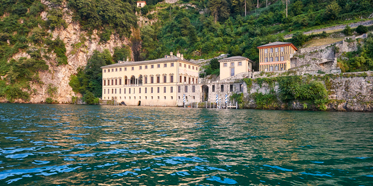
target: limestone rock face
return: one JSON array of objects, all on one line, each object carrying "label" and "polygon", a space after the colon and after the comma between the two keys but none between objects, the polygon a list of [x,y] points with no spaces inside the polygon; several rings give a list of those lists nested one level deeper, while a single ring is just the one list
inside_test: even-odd
[{"label": "limestone rock face", "polygon": [[[110,40],[105,43],[101,43],[96,29],[89,38],[87,32],[83,31],[78,23],[72,21],[72,13],[66,8],[64,8],[64,19],[69,27],[54,30],[53,32],[49,31],[53,36],[54,39],[59,38],[65,43],[66,51],[66,55],[68,59],[68,65],[61,65],[57,66],[57,58],[55,54],[49,54],[50,60],[46,60],[49,67],[49,71],[41,72],[39,74],[41,81],[45,84],[41,85],[35,84],[31,85],[31,89],[36,89],[37,93],[31,95],[30,103],[37,103],[44,102],[48,96],[47,92],[47,88],[49,84],[57,87],[57,94],[53,99],[61,103],[71,102],[72,96],[81,96],[74,93],[69,85],[70,77],[73,74],[77,73],[77,68],[86,66],[88,59],[92,56],[94,51],[97,50],[101,52],[106,49],[108,49],[112,55],[114,52],[114,48],[129,44],[129,40],[126,38],[121,38],[115,35],[111,35]],[[19,53],[14,56],[14,58],[29,57],[27,53]],[[40,14],[45,21],[46,21],[48,13],[44,12]],[[16,102],[22,102],[20,99]],[[44,3],[47,4],[48,0]]]}]

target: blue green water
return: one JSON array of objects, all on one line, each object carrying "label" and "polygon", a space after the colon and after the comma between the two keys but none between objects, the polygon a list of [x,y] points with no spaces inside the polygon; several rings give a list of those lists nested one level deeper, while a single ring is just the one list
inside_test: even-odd
[{"label": "blue green water", "polygon": [[0,104],[0,185],[71,185],[124,184],[133,185],[186,184],[211,185],[228,184],[247,185],[251,184],[278,185],[373,185],[373,113],[304,112],[286,111],[192,109],[174,108],[128,107],[69,105]]}]

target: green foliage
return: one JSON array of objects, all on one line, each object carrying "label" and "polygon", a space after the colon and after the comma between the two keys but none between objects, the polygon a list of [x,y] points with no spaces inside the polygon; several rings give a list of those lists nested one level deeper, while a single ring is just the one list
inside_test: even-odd
[{"label": "green foliage", "polygon": [[46,42],[49,47],[48,50],[49,52],[54,51],[57,57],[57,64],[59,65],[68,64],[67,59],[66,52],[66,48],[64,42],[58,38],[54,39],[56,40],[52,40],[48,39]]},{"label": "green foliage", "polygon": [[53,8],[48,11],[47,21],[47,25],[53,30],[57,28],[58,29],[64,27],[62,28],[67,28],[67,24],[63,18],[63,13],[61,9],[60,9]]},{"label": "green foliage", "polygon": [[83,99],[86,103],[87,104],[91,105],[95,104],[95,98],[94,94],[89,91],[86,91],[86,93],[83,98]]},{"label": "green foliage", "polygon": [[356,28],[356,32],[359,34],[363,34],[368,32],[368,28],[367,27],[363,25],[360,25]]},{"label": "green foliage", "polygon": [[99,98],[95,98],[94,101],[95,106],[96,105],[99,104],[99,100],[101,100]]},{"label": "green foliage", "polygon": [[242,104],[243,102],[243,93],[238,93],[240,94],[235,93],[231,95],[230,98],[231,101],[235,101],[239,104]]},{"label": "green foliage", "polygon": [[117,62],[121,60],[122,61],[126,61],[128,57],[130,60],[131,56],[131,52],[128,46],[124,46],[123,44],[122,48],[116,47],[115,46],[114,51],[113,58],[114,62]]},{"label": "green foliage", "polygon": [[57,92],[57,87],[53,86],[53,84],[48,84],[47,91],[47,92],[50,97],[54,97]]},{"label": "green foliage", "polygon": [[324,17],[328,20],[329,19],[333,20],[337,19],[338,16],[342,9],[341,8],[337,2],[338,1],[332,1],[326,8]]},{"label": "green foliage", "polygon": [[298,47],[300,47],[304,45],[304,44],[307,40],[307,36],[305,36],[302,32],[298,32],[294,34],[291,40],[294,45]]},{"label": "green foliage", "polygon": [[49,97],[45,99],[47,100],[45,102],[48,104],[53,104],[53,99]]},{"label": "green foliage", "polygon": [[352,35],[353,31],[352,30],[350,26],[349,28],[348,24],[343,31],[343,33],[347,36],[348,36]]},{"label": "green foliage", "polygon": [[72,96],[72,103],[75,104],[77,103],[78,99],[78,97]]},{"label": "green foliage", "polygon": [[83,94],[84,95],[88,93],[89,92],[95,96],[92,97],[101,97],[102,93],[102,69],[99,67],[107,65],[115,63],[114,62],[109,51],[107,50],[103,50],[105,51],[101,53],[97,51],[95,51],[89,60],[87,65],[83,70],[82,68],[78,69],[78,73],[75,75],[71,75],[69,84],[72,88],[74,92]]},{"label": "green foliage", "polygon": [[309,83],[301,78],[303,77],[301,76],[286,76],[282,77],[279,77],[278,80],[280,91],[280,97],[282,101],[287,102],[295,100],[302,101],[308,101],[314,103],[320,110],[324,110],[325,106],[325,105],[328,101],[328,94],[323,84],[317,81],[312,81]]},{"label": "green foliage", "polygon": [[342,72],[353,72],[364,71],[373,70],[373,34],[368,34],[368,37],[363,41],[364,45],[359,47],[357,51],[343,53],[342,57],[338,58],[338,66],[341,68]]},{"label": "green foliage", "polygon": [[271,91],[269,94],[255,93],[251,95],[253,96],[258,109],[267,109],[274,108],[278,106],[278,102],[276,94],[275,95],[274,91]]},{"label": "green foliage", "polygon": [[209,0],[208,3],[208,7],[211,13],[214,17],[215,24],[217,22],[219,18],[227,18],[229,15],[229,5],[227,1],[225,0]]},{"label": "green foliage", "polygon": [[218,60],[218,59],[215,58],[211,60],[210,61],[209,65],[206,66],[205,73],[207,75],[219,75],[220,73],[220,64]]},{"label": "green foliage", "polygon": [[246,83],[247,87],[247,92],[249,93],[252,86],[252,82],[253,84],[252,79],[248,78],[244,78],[243,81]]},{"label": "green foliage", "polygon": [[107,39],[108,30],[112,29],[121,36],[130,36],[131,32],[131,28],[137,26],[137,19],[134,13],[134,9],[137,3],[133,1],[109,0],[68,0],[68,5],[69,9],[73,10],[74,14],[73,19],[79,22],[83,29],[87,30],[91,32],[95,29],[101,29],[102,32],[105,33],[103,40]]}]

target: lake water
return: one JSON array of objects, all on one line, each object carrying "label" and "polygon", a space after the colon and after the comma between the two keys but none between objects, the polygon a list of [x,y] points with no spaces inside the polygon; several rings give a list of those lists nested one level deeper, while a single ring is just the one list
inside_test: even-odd
[{"label": "lake water", "polygon": [[0,185],[51,185],[126,184],[130,185],[189,184],[208,185],[231,184],[246,185],[253,184],[276,185],[300,185],[304,184],[319,185],[373,185],[373,113],[354,113],[242,110],[190,109],[174,108],[93,106],[75,105],[39,105],[17,104],[0,104]]}]

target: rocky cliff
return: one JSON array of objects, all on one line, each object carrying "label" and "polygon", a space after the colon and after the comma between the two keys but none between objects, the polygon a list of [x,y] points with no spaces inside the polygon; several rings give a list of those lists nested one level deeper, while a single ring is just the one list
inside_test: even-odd
[{"label": "rocky cliff", "polygon": [[[103,50],[108,49],[112,55],[115,47],[120,47],[123,45],[128,45],[130,41],[126,38],[121,38],[116,35],[111,35],[110,40],[102,44],[96,30],[94,30],[92,35],[88,35],[86,31],[83,31],[78,23],[73,21],[72,17],[73,13],[67,8],[66,4],[63,5],[63,18],[67,24],[66,28],[62,27],[53,31],[49,30],[48,32],[53,35],[53,39],[60,38],[65,43],[66,49],[66,55],[68,59],[68,64],[64,65],[56,65],[57,58],[55,54],[47,54],[51,59],[46,60],[49,67],[49,70],[45,72],[40,72],[39,76],[43,84],[32,84],[30,89],[36,89],[37,94],[31,94],[29,103],[37,103],[44,102],[48,96],[47,91],[48,84],[51,84],[57,87],[57,94],[53,99],[61,103],[71,102],[72,96],[81,96],[74,93],[69,85],[69,79],[71,75],[77,73],[77,68],[86,66],[88,60],[95,50],[102,52]],[[13,56],[14,59],[18,59],[21,57],[31,58],[26,52],[20,52]],[[40,16],[46,21],[47,20],[48,12],[42,12]],[[43,4],[49,5],[49,1],[42,1]],[[16,102],[24,102],[21,100],[16,100]],[[5,99],[1,101],[6,101]]]},{"label": "rocky cliff", "polygon": [[[327,76],[326,78],[325,75],[314,76],[314,80],[322,82],[328,92],[329,100],[326,106],[326,110],[333,111],[350,111],[373,112],[373,72],[362,72],[360,73],[347,73]],[[278,109],[301,110],[316,110],[316,106],[308,104],[307,106],[303,105],[307,102],[297,101],[293,101],[289,103],[284,103],[279,100],[280,94],[279,84],[276,81],[272,87],[271,85],[265,81],[260,85],[254,81],[251,86],[247,88],[248,91],[244,93],[244,99],[243,106],[246,108],[257,109],[258,106],[253,95],[256,93],[269,94],[271,90],[274,90],[278,100],[273,104],[267,105],[266,109]]]}]

